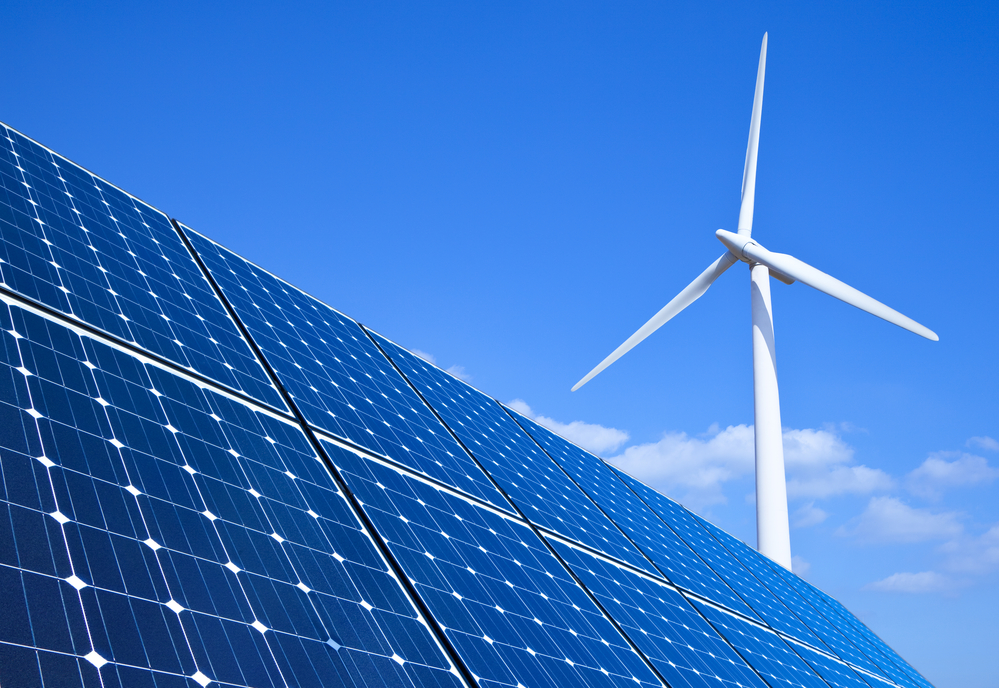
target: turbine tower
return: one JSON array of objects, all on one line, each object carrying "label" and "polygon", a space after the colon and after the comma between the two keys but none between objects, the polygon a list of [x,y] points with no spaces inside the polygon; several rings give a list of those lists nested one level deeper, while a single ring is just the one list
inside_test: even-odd
[{"label": "turbine tower", "polygon": [[750,267],[753,346],[757,526],[758,551],[790,570],[791,562],[788,515],[770,288],[770,276],[790,285],[797,281],[931,340],[938,341],[938,337],[933,331],[859,291],[789,255],[770,252],[751,237],[753,219],[757,162],[767,50],[767,34],[762,41],[743,179],[741,205],[736,234],[719,228],[715,234],[727,250],[662,309],[575,385],[571,391],[577,390],[704,294],[713,282],[733,264],[742,261]]}]

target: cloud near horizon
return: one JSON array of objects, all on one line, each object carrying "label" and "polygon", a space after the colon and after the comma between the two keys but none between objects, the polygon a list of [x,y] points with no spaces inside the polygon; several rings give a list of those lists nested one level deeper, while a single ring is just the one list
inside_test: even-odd
[{"label": "cloud near horizon", "polygon": [[951,540],[962,535],[964,531],[960,518],[962,514],[955,512],[945,512],[935,513],[927,509],[915,508],[909,506],[896,497],[872,497],[864,512],[836,530],[838,536],[853,537],[864,544],[898,543],[913,543],[934,540]]},{"label": "cloud near horizon", "polygon": [[914,594],[919,594],[953,590],[956,584],[947,577],[934,571],[924,571],[926,572],[912,573],[904,572],[896,573],[882,580],[867,584],[862,589],[883,592],[896,592]]},{"label": "cloud near horizon", "polygon": [[945,451],[932,454],[917,468],[909,473],[906,478],[906,486],[909,491],[918,496],[935,500],[940,498],[944,488],[967,486],[990,483],[999,476],[999,470],[990,466],[984,457],[961,452]]},{"label": "cloud near horizon", "polygon": [[506,405],[536,422],[582,447],[598,455],[616,450],[631,438],[627,432],[614,428],[577,421],[563,423],[546,416],[536,414],[527,403],[520,399],[515,399]]},{"label": "cloud near horizon", "polygon": [[[653,486],[670,494],[696,509],[727,502],[724,484],[755,473],[754,427],[742,424],[721,429],[713,425],[704,436],[692,437],[682,432],[666,432],[658,442],[630,446],[609,461]],[[895,482],[882,470],[852,464],[854,452],[835,432],[825,429],[786,429],[783,434],[789,499],[818,499],[847,494],[868,494],[890,488]],[[819,523],[819,514],[819,509],[810,516],[811,524]]]},{"label": "cloud near horizon", "polygon": [[[471,382],[472,376],[468,374],[463,366],[455,364],[445,370],[445,371],[463,381],[467,382]],[[427,352],[413,348],[410,352],[432,364],[439,367],[435,356]]]}]

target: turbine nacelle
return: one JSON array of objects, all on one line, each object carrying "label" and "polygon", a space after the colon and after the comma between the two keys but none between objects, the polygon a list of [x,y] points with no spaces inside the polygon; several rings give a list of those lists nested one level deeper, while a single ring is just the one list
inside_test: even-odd
[{"label": "turbine nacelle", "polygon": [[755,187],[766,61],[767,37],[765,33],[761,48],[743,179],[741,203],[737,234],[720,228],[715,234],[727,250],[646,323],[577,383],[571,390],[577,390],[651,334],[701,297],[728,268],[740,260],[751,267],[752,296],[755,437],[758,547],[761,552],[790,570],[791,561],[779,402],[775,364],[772,309],[770,295],[770,276],[790,285],[797,281],[933,341],[939,340],[934,332],[878,301],[790,255],[771,252],[751,238],[755,197]]}]

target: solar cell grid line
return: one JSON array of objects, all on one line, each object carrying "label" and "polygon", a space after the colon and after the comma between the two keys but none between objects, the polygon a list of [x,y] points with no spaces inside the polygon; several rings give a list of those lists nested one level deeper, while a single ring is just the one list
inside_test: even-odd
[{"label": "solar cell grid line", "polygon": [[281,399],[165,215],[3,124],[0,143],[0,287],[52,308],[269,405],[284,409]]},{"label": "solar cell grid line", "polygon": [[696,552],[763,620],[773,628],[821,649],[826,649],[823,643],[740,563],[737,559],[708,534],[685,508],[621,471],[615,468],[614,472]]},{"label": "solar cell grid line", "polygon": [[797,593],[795,589],[766,562],[767,558],[741,541],[698,516],[693,517],[747,568],[803,622],[818,636],[833,653],[841,658],[875,674],[881,674],[880,670],[816,609]]},{"label": "solar cell grid line", "polygon": [[263,406],[251,406],[221,388],[214,390],[113,345],[31,311],[8,305],[1,309],[0,440],[0,575],[8,595],[0,631],[0,685],[144,685],[315,686],[335,684],[396,685],[461,685],[455,670],[308,441],[301,428]]},{"label": "solar cell grid line", "polygon": [[779,573],[853,642],[882,672],[898,685],[915,688],[932,688],[930,684],[913,669],[906,671],[900,667],[909,665],[836,600],[810,584],[795,576],[782,573],[778,570]]},{"label": "solar cell grid line", "polygon": [[533,523],[655,575],[650,563],[597,507],[505,412],[497,401],[369,329],[374,340],[471,454],[475,456],[506,494]]},{"label": "solar cell grid line", "polygon": [[[795,645],[794,648],[798,655],[803,659],[833,688],[870,688],[870,684],[847,665],[822,654],[805,645]],[[886,679],[878,680],[871,678],[871,682],[879,688],[888,688],[889,684]]]},{"label": "solar cell grid line", "polygon": [[325,449],[468,668],[480,686],[524,686],[532,688],[663,685],[649,665],[605,615],[531,527],[518,518],[473,503],[386,464],[362,456],[343,447],[323,441]]},{"label": "solar cell grid line", "polygon": [[838,613],[843,618],[846,625],[854,631],[853,637],[862,637],[876,652],[881,653],[877,656],[883,659],[891,665],[889,671],[900,671],[916,685],[926,688],[933,688],[931,684],[916,670],[893,649],[889,646],[837,600],[813,588],[823,601]]},{"label": "solar cell grid line", "polygon": [[738,686],[749,688],[765,688],[765,684],[745,662],[691,606],[676,589],[656,579],[646,577],[559,541],[553,542],[562,558],[592,592],[672,686],[728,688]]},{"label": "solar cell grid line", "polygon": [[810,667],[773,631],[745,620],[708,604],[693,599],[694,605],[708,621],[768,683],[773,688],[830,688],[828,684]]},{"label": "solar cell grid line", "polygon": [[629,489],[616,476],[601,459],[511,409],[503,407],[521,426],[570,476],[578,485],[671,583],[752,618],[757,618],[750,608],[657,516]]},{"label": "solar cell grid line", "polygon": [[504,509],[511,508],[479,466],[465,452],[355,321],[185,226],[179,225],[221,292],[306,421],[312,425]]}]

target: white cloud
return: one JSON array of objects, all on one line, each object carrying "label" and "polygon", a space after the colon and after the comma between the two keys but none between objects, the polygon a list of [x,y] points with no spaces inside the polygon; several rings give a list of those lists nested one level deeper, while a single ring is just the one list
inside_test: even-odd
[{"label": "white cloud", "polygon": [[447,372],[461,380],[468,382],[472,381],[472,376],[468,374],[463,366],[457,365],[453,365],[445,370]]},{"label": "white cloud", "polygon": [[882,580],[867,584],[863,589],[883,592],[924,593],[952,590],[957,586],[948,577],[933,571],[924,571],[926,572],[912,573],[904,572],[896,573]]},{"label": "white cloud", "polygon": [[803,578],[804,578],[811,569],[811,564],[799,556],[795,555],[792,558],[792,572]]},{"label": "white cloud", "polygon": [[419,357],[432,364],[436,365],[436,358],[431,354],[417,349],[413,349],[409,351]]},{"label": "white cloud", "polygon": [[562,423],[551,418],[536,414],[527,403],[519,398],[506,405],[545,427],[586,449],[597,454],[615,451],[629,439],[629,434],[621,430],[581,421],[573,421],[569,423]]},{"label": "white cloud", "polygon": [[973,437],[968,440],[966,444],[969,447],[982,449],[990,451],[999,451],[999,441],[987,436],[982,436],[978,437]]},{"label": "white cloud", "polygon": [[960,538],[944,544],[940,547],[940,551],[945,554],[945,567],[949,570],[962,573],[979,575],[999,570],[999,524],[996,524],[980,536]]},{"label": "white cloud", "polygon": [[926,509],[913,508],[893,497],[873,497],[864,512],[837,530],[837,535],[856,537],[859,541],[867,543],[910,543],[938,539],[953,539],[963,534],[963,527],[959,520],[960,514],[953,512],[934,513]]},{"label": "white cloud", "polygon": [[861,465],[847,465],[852,462],[854,450],[834,433],[828,430],[803,429],[783,431],[786,469],[788,477],[787,488],[789,498],[826,498],[843,494],[865,494],[890,488],[894,482],[886,472]]},{"label": "white cloud", "polygon": [[[446,372],[466,382],[470,382],[472,378],[465,370],[463,366],[457,365],[453,365],[445,370]],[[433,365],[437,365],[437,361],[435,356],[429,353],[417,349],[413,349],[409,351]]]},{"label": "white cloud", "polygon": [[999,477],[999,470],[990,466],[985,458],[971,454],[955,452],[938,452],[930,456],[917,468],[908,474],[906,481],[907,488],[914,494],[933,499],[939,499],[944,488],[984,483],[988,483]]},{"label": "white cloud", "polygon": [[[725,483],[754,472],[754,450],[753,427],[744,425],[726,427],[707,438],[691,437],[681,432],[665,433],[658,442],[631,446],[610,461],[638,478],[695,508],[727,501],[721,487]],[[686,494],[676,494],[683,490]]]},{"label": "white cloud", "polygon": [[[692,437],[684,433],[666,433],[658,442],[632,446],[611,461],[642,480],[678,498],[686,504],[698,508],[727,501],[723,488],[725,483],[753,474],[755,466],[754,427],[744,425],[730,426],[722,430],[713,425],[704,436]],[[846,494],[867,494],[889,488],[894,483],[886,472],[864,466],[852,465],[854,450],[829,429],[787,429],[783,434],[788,493],[789,498],[814,499]]]},{"label": "white cloud", "polygon": [[894,482],[888,474],[881,470],[861,466],[840,466],[829,468],[821,473],[789,478],[787,482],[787,490],[789,498],[825,498],[845,494],[864,494],[889,489]]},{"label": "white cloud", "polygon": [[785,463],[788,470],[797,469],[806,469],[846,463],[852,460],[854,450],[845,443],[834,433],[827,430],[803,429],[789,429],[784,431],[782,436],[785,458]]},{"label": "white cloud", "polygon": [[829,514],[820,508],[816,507],[813,502],[809,502],[797,510],[794,515],[793,521],[793,525],[800,528],[804,527],[808,527],[822,523],[827,519]]}]

